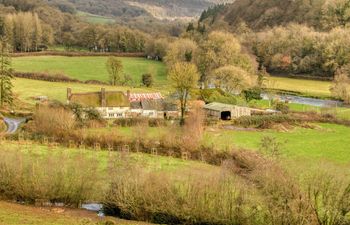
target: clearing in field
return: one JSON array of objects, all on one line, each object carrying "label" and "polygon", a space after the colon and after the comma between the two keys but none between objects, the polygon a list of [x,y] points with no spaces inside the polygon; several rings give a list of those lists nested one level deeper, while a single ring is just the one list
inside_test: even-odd
[{"label": "clearing in field", "polygon": [[272,76],[268,78],[268,88],[283,90],[289,91],[293,91],[302,93],[306,95],[324,97],[328,97],[332,94],[330,92],[331,82],[327,81],[308,80],[304,79],[299,79],[280,77],[274,77]]},{"label": "clearing in field", "polygon": [[99,24],[111,24],[115,22],[115,19],[111,18],[112,17],[102,16],[85,12],[79,11],[78,11],[77,15],[85,21],[90,23]]},{"label": "clearing in field", "polygon": [[[23,72],[32,72],[57,73],[61,73],[73,78],[83,81],[90,80],[97,80],[105,82],[109,82],[109,76],[106,67],[106,63],[107,57],[76,57],[54,56],[31,56],[29,57],[23,57],[13,58],[13,66],[16,71]],[[155,81],[155,85],[160,85],[166,83],[166,79],[165,65],[161,62],[149,60],[143,58],[121,57],[124,69],[124,74],[130,75],[135,83],[136,84],[140,85],[141,83],[142,74],[148,73],[152,73]]]}]

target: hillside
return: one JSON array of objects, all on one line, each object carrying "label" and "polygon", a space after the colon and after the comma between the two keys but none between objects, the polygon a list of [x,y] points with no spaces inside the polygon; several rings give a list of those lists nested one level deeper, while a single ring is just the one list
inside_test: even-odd
[{"label": "hillside", "polygon": [[77,10],[104,16],[123,17],[152,16],[158,19],[168,19],[168,20],[192,18],[200,15],[203,10],[215,4],[227,2],[231,2],[234,0],[87,0],[45,0],[50,3],[58,6],[62,9],[71,9],[73,6]]},{"label": "hillside", "polygon": [[341,25],[343,26],[350,21],[348,15],[350,5],[348,1],[336,0],[307,0],[286,0],[282,1],[278,0],[238,0],[231,4],[227,4],[223,9],[214,11],[211,15],[207,15],[204,19],[211,18],[211,23],[214,24],[222,23],[222,22],[231,27],[236,27],[243,22],[247,24],[252,30],[259,30],[268,27],[272,27],[278,25],[285,25],[292,22],[311,26],[322,29],[329,29],[335,26]]}]

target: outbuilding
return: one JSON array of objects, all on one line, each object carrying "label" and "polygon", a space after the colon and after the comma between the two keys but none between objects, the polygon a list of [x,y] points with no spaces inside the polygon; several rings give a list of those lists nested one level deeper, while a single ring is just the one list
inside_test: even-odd
[{"label": "outbuilding", "polygon": [[225,104],[216,102],[212,102],[214,103],[207,104],[204,106],[207,116],[212,117],[223,120],[230,120],[236,118],[238,118],[244,116],[251,116],[252,110],[251,108],[238,106],[237,105]]}]

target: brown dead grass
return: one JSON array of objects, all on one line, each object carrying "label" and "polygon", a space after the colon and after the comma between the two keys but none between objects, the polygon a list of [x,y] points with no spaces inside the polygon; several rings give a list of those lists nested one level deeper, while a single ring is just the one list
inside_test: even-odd
[{"label": "brown dead grass", "polygon": [[66,208],[37,207],[17,204],[3,201],[0,201],[0,225],[24,224],[29,225],[39,224],[44,225],[68,225],[95,224],[107,221],[112,221],[116,224],[133,224],[137,225],[148,224],[150,223],[137,222],[133,221],[128,221],[110,217],[100,218],[95,212],[91,212],[86,210]]}]

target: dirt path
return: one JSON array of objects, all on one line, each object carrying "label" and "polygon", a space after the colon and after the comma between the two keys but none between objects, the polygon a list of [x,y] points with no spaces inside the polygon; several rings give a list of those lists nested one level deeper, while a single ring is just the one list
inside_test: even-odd
[{"label": "dirt path", "polygon": [[56,208],[48,208],[28,206],[12,203],[0,201],[0,225],[38,225],[36,224],[45,225],[100,225],[105,224],[102,222],[110,221],[115,223],[113,224],[124,225],[150,225],[147,223],[133,221],[129,221],[108,217],[102,218],[98,217],[96,213],[78,209]]}]

